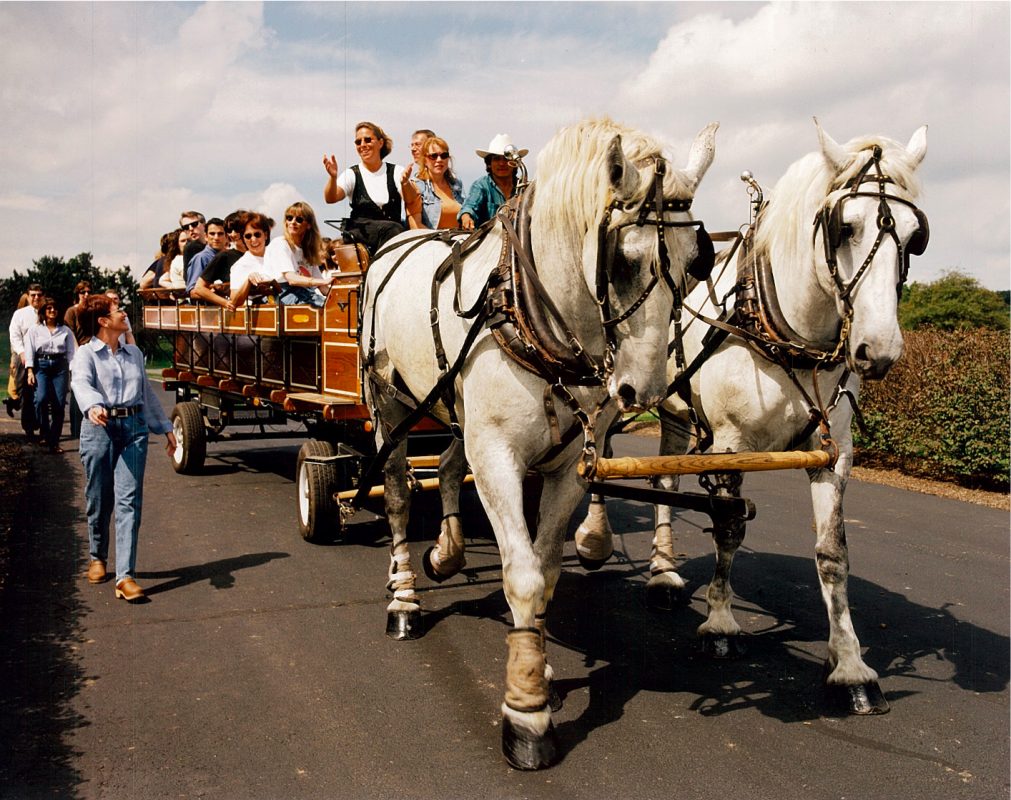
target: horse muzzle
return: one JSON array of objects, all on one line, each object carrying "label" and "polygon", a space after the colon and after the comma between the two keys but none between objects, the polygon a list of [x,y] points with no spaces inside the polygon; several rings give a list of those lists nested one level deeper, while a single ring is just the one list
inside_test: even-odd
[{"label": "horse muzzle", "polygon": [[876,349],[870,344],[865,342],[858,345],[850,354],[848,359],[850,368],[864,380],[882,380],[901,356],[903,348],[901,342],[896,353],[892,348],[882,349]]}]

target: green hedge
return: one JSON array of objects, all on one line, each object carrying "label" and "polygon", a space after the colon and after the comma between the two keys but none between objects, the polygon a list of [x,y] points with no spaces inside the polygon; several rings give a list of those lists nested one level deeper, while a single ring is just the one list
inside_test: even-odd
[{"label": "green hedge", "polygon": [[867,427],[866,435],[853,428],[857,464],[898,469],[910,475],[955,482],[966,486],[1008,491],[1011,466],[1011,423],[1009,389],[1011,382],[1011,343],[1008,332],[982,329],[949,332],[931,329],[905,330],[905,353],[883,382],[863,384],[860,403]]}]

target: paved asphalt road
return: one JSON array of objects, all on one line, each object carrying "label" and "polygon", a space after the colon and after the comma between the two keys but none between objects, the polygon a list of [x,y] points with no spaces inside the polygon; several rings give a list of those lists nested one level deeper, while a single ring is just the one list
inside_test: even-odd
[{"label": "paved asphalt road", "polygon": [[[382,524],[358,525],[351,539],[329,547],[302,543],[295,526],[293,474],[297,439],[212,444],[204,476],[176,476],[160,448],[151,447],[139,556],[139,579],[152,601],[139,607],[114,600],[112,585],[88,586],[80,468],[74,441],[63,458],[30,452],[34,490],[18,513],[22,530],[10,554],[22,609],[5,609],[4,655],[7,693],[0,727],[7,764],[0,764],[0,796],[80,798],[594,798],[974,798],[1009,796],[1009,521],[1006,512],[854,481],[847,496],[853,615],[869,663],[879,671],[892,712],[880,718],[821,717],[819,685],[827,626],[815,575],[809,505],[803,473],[754,475],[744,485],[759,511],[734,565],[735,613],[748,634],[749,654],[736,662],[713,662],[696,652],[694,630],[703,617],[712,557],[705,517],[684,512],[675,532],[693,599],[672,615],[649,612],[643,606],[651,511],[632,501],[611,504],[619,556],[594,575],[579,568],[569,542],[558,598],[549,615],[549,655],[565,705],[555,717],[565,758],[555,768],[534,774],[510,770],[499,753],[499,718],[508,617],[493,540],[472,512],[466,573],[437,588],[421,577],[429,632],[420,642],[396,643],[384,636],[387,541]],[[438,511],[427,501],[416,505],[419,528],[411,546],[417,560],[437,526]],[[649,452],[656,440],[623,436],[618,452]]]}]

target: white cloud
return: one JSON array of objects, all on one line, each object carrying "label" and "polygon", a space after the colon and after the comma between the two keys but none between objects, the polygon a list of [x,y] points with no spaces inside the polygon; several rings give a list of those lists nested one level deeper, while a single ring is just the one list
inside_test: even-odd
[{"label": "white cloud", "polygon": [[919,124],[930,123],[930,150],[923,168],[925,206],[931,215],[932,246],[916,266],[925,274],[960,264],[993,288],[1008,287],[1008,5],[979,3],[631,4],[618,3],[376,4],[153,3],[0,3],[0,92],[6,113],[0,122],[0,171],[8,224],[0,229],[0,276],[27,266],[44,252],[71,256],[86,249],[141,273],[163,234],[186,207],[221,216],[238,207],[257,207],[279,219],[288,202],[304,198],[322,219],[343,217],[347,208],[323,205],[321,154],[333,151],[343,168],[353,159],[352,126],[361,118],[381,123],[395,139],[394,161],[405,162],[409,133],[430,126],[449,140],[458,171],[467,183],[484,171],[473,151],[502,130],[531,151],[529,163],[556,129],[581,117],[607,115],[666,137],[677,160],[683,161],[693,135],[710,120],[721,120],[716,159],[694,205],[711,230],[735,227],[747,219],[747,197],[737,175],[750,168],[768,189],[792,160],[815,147],[813,113],[838,140],[876,131],[904,141]]}]

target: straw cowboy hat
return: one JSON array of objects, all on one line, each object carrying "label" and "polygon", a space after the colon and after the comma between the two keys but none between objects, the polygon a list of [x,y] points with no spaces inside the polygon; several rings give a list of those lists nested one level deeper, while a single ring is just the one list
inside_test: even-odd
[{"label": "straw cowboy hat", "polygon": [[[483,159],[490,155],[494,155],[507,156],[506,150],[514,147],[511,138],[508,134],[497,134],[491,141],[487,150],[478,149],[475,151],[478,156]],[[527,149],[516,149],[513,157],[523,158],[529,152]]]}]

